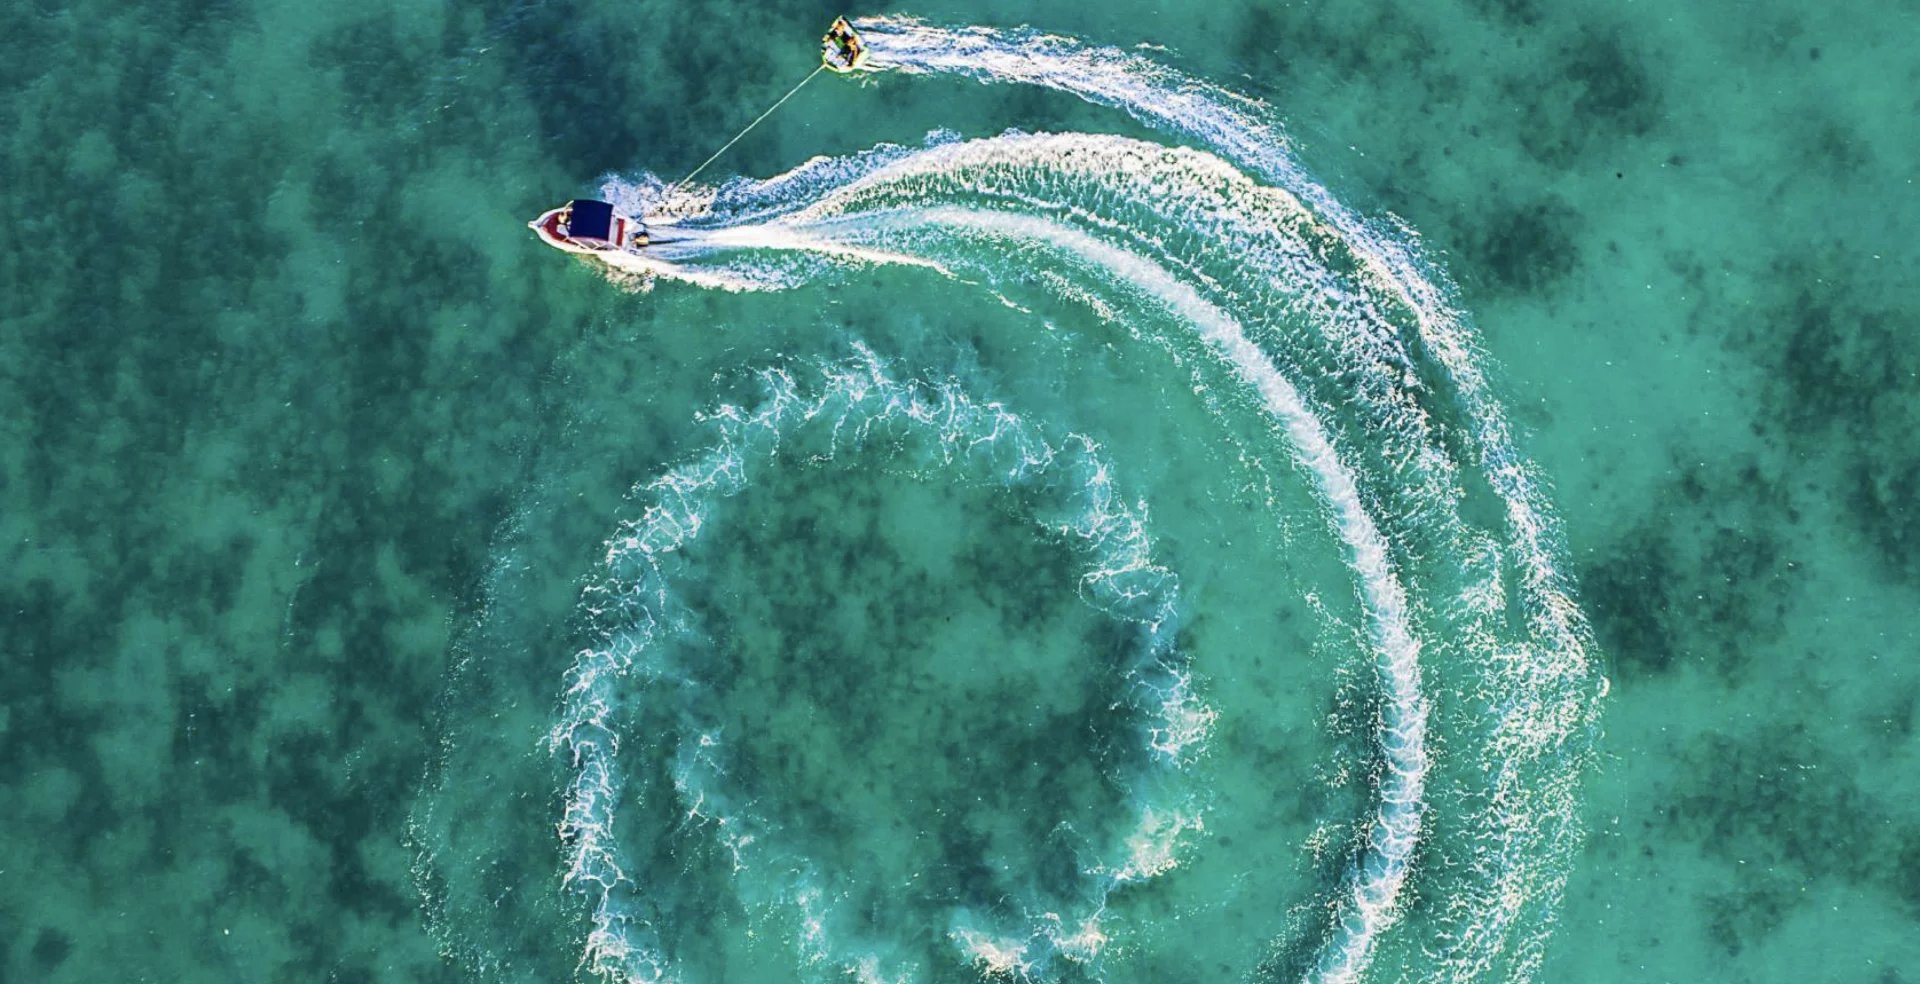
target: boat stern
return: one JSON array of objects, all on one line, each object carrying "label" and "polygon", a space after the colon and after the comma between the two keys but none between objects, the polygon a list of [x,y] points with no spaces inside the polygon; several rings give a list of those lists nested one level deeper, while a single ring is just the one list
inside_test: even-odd
[{"label": "boat stern", "polygon": [[594,200],[578,199],[544,213],[527,224],[543,243],[564,251],[587,255],[615,252],[639,252],[650,243],[649,231],[644,223],[616,212],[610,203]]}]

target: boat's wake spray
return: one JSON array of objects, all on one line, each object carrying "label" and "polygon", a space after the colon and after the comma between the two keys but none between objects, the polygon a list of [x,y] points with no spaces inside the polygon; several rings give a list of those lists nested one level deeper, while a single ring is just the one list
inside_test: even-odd
[{"label": "boat's wake spray", "polygon": [[[605,194],[619,214],[652,215],[663,232],[643,249],[603,254],[613,269],[726,290],[792,290],[867,264],[913,264],[1012,294],[1035,268],[1098,312],[1178,352],[1201,351],[1259,401],[1317,494],[1364,604],[1379,696],[1377,796],[1310,976],[1323,981],[1357,980],[1366,972],[1456,980],[1534,974],[1579,838],[1578,787],[1604,682],[1587,662],[1588,632],[1560,571],[1561,541],[1539,481],[1520,456],[1479,368],[1471,329],[1405,229],[1361,218],[1310,177],[1289,149],[1282,129],[1262,104],[1129,53],[1035,32],[940,28],[901,18],[838,20],[823,42],[823,64],[679,182],[611,182]],[[1065,90],[1206,148],[1181,150],[1107,135],[1013,135],[816,159],[777,178],[696,187],[689,182],[822,71],[936,74]],[[1463,518],[1466,498],[1492,495],[1503,525],[1481,528]],[[1418,586],[1472,576],[1473,586],[1458,597],[1426,597]],[[1423,682],[1422,660],[1446,658],[1444,699]],[[612,922],[595,930],[603,957],[625,945]],[[1436,906],[1410,917],[1403,899],[1412,883]],[[1430,757],[1428,733],[1447,735],[1448,758]],[[1445,844],[1435,845],[1430,813],[1445,809]]]}]

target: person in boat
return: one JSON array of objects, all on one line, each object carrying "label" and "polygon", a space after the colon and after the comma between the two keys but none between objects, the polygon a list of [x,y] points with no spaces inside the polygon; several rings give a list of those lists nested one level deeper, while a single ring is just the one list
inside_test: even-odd
[{"label": "person in boat", "polygon": [[832,24],[824,40],[831,46],[833,59],[843,68],[852,68],[862,55],[862,43],[843,16]]},{"label": "person in boat", "polygon": [[555,230],[560,236],[565,237],[570,235],[570,224],[572,216],[572,208],[570,204],[563,208],[557,217]]}]

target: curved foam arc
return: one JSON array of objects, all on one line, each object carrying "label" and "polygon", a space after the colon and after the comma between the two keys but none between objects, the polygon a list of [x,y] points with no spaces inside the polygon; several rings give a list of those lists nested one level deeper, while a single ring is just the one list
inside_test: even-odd
[{"label": "curved foam arc", "polygon": [[[1338,246],[1311,228],[1311,217],[1285,193],[1258,187],[1217,159],[1195,151],[1171,150],[1121,138],[1077,136],[1007,137],[934,147],[903,156],[884,156],[846,183],[808,186],[784,177],[754,187],[740,184],[711,222],[729,222],[734,211],[766,218],[769,200],[784,200],[785,213],[728,234],[731,242],[760,250],[752,259],[718,250],[719,264],[768,263],[767,251],[812,249],[831,241],[844,256],[856,247],[877,254],[930,257],[923,244],[890,242],[879,234],[898,216],[910,217],[922,204],[974,200],[999,207],[1060,214],[1141,248],[1186,278],[1217,288],[1220,276],[1232,276],[1242,292],[1234,299],[1240,309],[1264,297],[1263,330],[1288,332],[1288,344],[1331,348],[1319,357],[1346,365],[1405,364],[1405,357],[1376,299],[1343,284],[1318,253]],[[1385,405],[1397,396],[1384,391],[1361,395],[1379,405],[1378,423],[1401,430],[1396,446],[1414,448],[1429,443],[1421,416]],[[1388,464],[1412,482],[1437,490],[1450,483],[1444,459],[1407,466]],[[759,283],[768,289],[803,281],[821,272],[800,263]],[[700,249],[682,255],[680,268],[705,274],[712,271]],[[1181,243],[1161,243],[1145,231],[1158,227],[1187,230]],[[1119,201],[1139,210],[1117,222],[1098,210]],[[1315,404],[1324,408],[1352,401],[1353,393],[1319,393]],[[1259,257],[1257,269],[1231,273],[1243,255]],[[948,274],[966,257],[936,260]],[[1311,321],[1311,330],[1281,323],[1288,319]],[[1195,243],[1193,230],[1203,230],[1208,241]]]},{"label": "curved foam arc", "polygon": [[[583,590],[583,608],[595,626],[596,644],[580,651],[568,673],[561,716],[547,738],[554,752],[564,752],[576,774],[568,787],[559,833],[567,849],[565,882],[592,896],[592,924],[581,963],[597,973],[632,981],[669,981],[670,960],[628,896],[637,888],[624,870],[611,831],[623,791],[619,731],[610,721],[626,687],[674,671],[660,660],[659,645],[673,618],[671,566],[679,552],[701,535],[715,500],[741,492],[754,469],[798,429],[823,419],[832,449],[870,446],[876,433],[902,427],[927,436],[943,468],[972,461],[1012,488],[1070,468],[1077,495],[1061,514],[1036,516],[1049,530],[1080,543],[1093,557],[1080,585],[1089,604],[1146,629],[1146,644],[1131,669],[1157,698],[1149,745],[1153,761],[1177,773],[1205,741],[1213,713],[1199,700],[1173,651],[1174,576],[1153,562],[1143,517],[1120,497],[1093,441],[1076,436],[1056,447],[999,404],[976,404],[951,387],[930,390],[890,380],[868,352],[862,362],[824,370],[825,384],[809,398],[785,372],[769,371],[767,399],[752,412],[728,405],[708,416],[721,435],[714,449],[635,490],[650,501],[638,520],[629,521],[608,541],[604,576]],[[970,958],[988,969],[1028,969],[1054,955],[1083,962],[1099,956],[1101,904],[1076,918],[1027,927],[1024,935],[1002,936],[961,922],[951,935]],[[717,738],[703,731],[681,748],[675,781],[688,819],[713,824],[741,872],[759,834],[752,820],[737,813],[715,783]],[[1147,802],[1125,855],[1085,873],[1104,876],[1094,895],[1100,900],[1118,884],[1151,878],[1170,867],[1176,838],[1196,825],[1182,804]],[[811,963],[832,959],[862,979],[881,979],[877,957],[834,954],[824,937],[822,891],[805,882],[782,887],[780,901],[799,906],[804,929],[796,944]],[[1160,867],[1144,871],[1136,858],[1144,837]],[[1046,940],[1050,953],[1031,953],[1034,940]],[[788,249],[806,240],[772,237]]]},{"label": "curved foam arc", "polygon": [[936,208],[924,216],[929,225],[950,225],[1054,244],[1165,300],[1222,354],[1239,377],[1258,392],[1266,408],[1284,423],[1296,460],[1312,475],[1319,492],[1337,516],[1335,527],[1365,588],[1373,640],[1382,656],[1381,676],[1389,695],[1383,745],[1390,777],[1369,835],[1374,863],[1363,864],[1350,889],[1349,932],[1322,965],[1327,980],[1351,980],[1364,968],[1372,941],[1388,926],[1419,835],[1428,762],[1426,752],[1427,709],[1420,690],[1419,645],[1408,623],[1406,593],[1389,559],[1389,548],[1363,503],[1351,471],[1341,461],[1318,418],[1309,411],[1294,388],[1233,318],[1155,265],[1058,223],[1013,214]]},{"label": "curved foam arc", "polygon": [[[1312,178],[1288,146],[1284,129],[1264,104],[1133,53],[1030,30],[1003,31],[981,27],[947,28],[904,17],[869,17],[854,22],[869,47],[867,70],[957,75],[986,83],[1039,85],[1124,111],[1143,124],[1193,139],[1295,194],[1341,234],[1370,270],[1415,312],[1419,339],[1428,355],[1443,367],[1471,424],[1482,475],[1504,502],[1506,523],[1520,560],[1529,627],[1545,640],[1521,665],[1505,671],[1530,691],[1551,686],[1558,713],[1591,724],[1594,704],[1607,688],[1589,664],[1590,633],[1557,561],[1565,549],[1543,485],[1516,449],[1512,429],[1478,365],[1479,350],[1470,325],[1453,306],[1446,279],[1421,258],[1414,234],[1402,225],[1392,229],[1363,219]],[[1495,739],[1503,748],[1496,785],[1509,795],[1519,792],[1522,766],[1567,754],[1564,735],[1503,719]],[[1569,851],[1580,836],[1572,790],[1553,814],[1564,822],[1553,831],[1515,831],[1515,850]],[[1495,889],[1502,896],[1525,891],[1509,883]],[[1469,961],[1459,968],[1469,974],[1481,966]]]},{"label": "curved foam arc", "polygon": [[[927,205],[976,199],[999,207],[1061,214],[1149,249],[1185,276],[1215,279],[1240,255],[1256,255],[1263,266],[1237,275],[1244,286],[1276,301],[1262,318],[1308,317],[1354,360],[1405,364],[1406,356],[1379,299],[1342,282],[1321,254],[1341,245],[1314,226],[1311,214],[1286,192],[1257,185],[1219,159],[1197,151],[1169,149],[1123,138],[1076,135],[1015,136],[928,147],[906,155],[886,154],[834,172],[832,181],[802,182],[789,175],[758,184],[736,182],[704,221],[728,226],[701,230],[704,244],[677,253],[676,269],[704,276],[714,269],[703,261],[716,253],[727,270],[748,260],[720,249],[721,244],[748,249],[813,251],[829,248],[850,258],[856,251],[911,256],[944,269],[914,244],[894,244],[872,235],[896,213],[908,216]],[[800,267],[789,277],[767,279],[763,285],[773,289],[807,280],[816,270]],[[1179,230],[1186,239],[1174,245],[1153,238],[1156,226]],[[609,196],[625,202],[637,197],[617,185],[608,187]],[[1116,219],[1103,213],[1118,204],[1138,212]],[[1413,417],[1392,422],[1420,426]]]},{"label": "curved foam arc", "polygon": [[[1171,150],[1121,138],[1074,135],[1004,137],[883,156],[857,177],[837,169],[834,185],[807,187],[786,176],[764,185],[789,204],[787,213],[728,241],[768,250],[802,249],[829,236],[852,241],[871,254],[938,252],[924,231],[961,228],[1027,243],[1044,243],[1131,285],[1193,326],[1284,425],[1295,458],[1314,478],[1363,588],[1388,708],[1379,742],[1389,770],[1369,837],[1369,854],[1356,866],[1343,916],[1347,929],[1326,951],[1321,971],[1326,980],[1350,980],[1364,968],[1373,943],[1394,920],[1394,906],[1419,835],[1426,773],[1426,707],[1420,692],[1417,642],[1409,623],[1407,597],[1390,560],[1391,551],[1319,417],[1236,319],[1162,264],[1061,222],[1032,218],[1026,210],[1066,216],[1153,250],[1137,228],[1093,212],[1082,199],[1145,205],[1149,219],[1175,229],[1207,228],[1214,242],[1188,253],[1212,254],[1211,265],[1161,249],[1156,257],[1230,295],[1218,282],[1230,266],[1253,268],[1250,277],[1308,285],[1294,306],[1336,341],[1336,352],[1356,361],[1391,357],[1391,340],[1378,330],[1380,315],[1366,300],[1342,288],[1291,225],[1311,220],[1285,193],[1256,187],[1224,163],[1195,151]],[[906,202],[966,197],[1011,202],[1023,212]],[[1419,422],[1400,420],[1388,406],[1382,418],[1418,432]],[[756,219],[771,213],[744,191]],[[1082,186],[1074,194],[1054,193],[1063,182]],[[943,269],[967,260],[963,255],[942,261]]]},{"label": "curved foam arc", "polygon": [[1433,356],[1447,368],[1476,421],[1491,480],[1518,506],[1509,519],[1514,533],[1526,544],[1535,590],[1553,601],[1541,611],[1552,632],[1580,656],[1585,652],[1586,629],[1553,561],[1559,536],[1536,481],[1513,448],[1510,429],[1474,359],[1478,351],[1469,328],[1449,301],[1450,291],[1442,277],[1420,258],[1410,230],[1399,228],[1404,241],[1353,212],[1313,178],[1291,150],[1283,128],[1264,104],[1136,54],[1030,30],[1003,31],[985,27],[945,28],[907,17],[868,17],[854,22],[869,46],[868,71],[958,75],[985,83],[1035,85],[1072,94],[1090,102],[1123,110],[1143,124],[1188,137],[1296,195],[1343,235],[1369,267],[1420,316],[1420,336]]}]

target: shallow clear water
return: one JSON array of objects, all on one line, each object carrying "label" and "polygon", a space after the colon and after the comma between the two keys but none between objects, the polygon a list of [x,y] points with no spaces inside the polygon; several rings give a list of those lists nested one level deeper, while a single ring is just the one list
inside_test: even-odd
[{"label": "shallow clear water", "polygon": [[[686,188],[665,188],[809,72],[825,11],[622,4],[61,6],[27,3],[0,12],[0,206],[14,231],[0,247],[5,658],[0,664],[0,977],[10,979],[981,980],[999,969],[1044,980],[1903,980],[1920,974],[1920,832],[1916,788],[1914,342],[1914,13],[1865,7],[1582,11],[1529,2],[1283,8],[1233,3],[1170,19],[1148,5],[930,5],[867,23],[873,72],[817,78]],[[522,225],[541,208],[602,189],[691,239],[617,274],[542,248]]]}]

